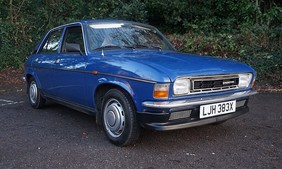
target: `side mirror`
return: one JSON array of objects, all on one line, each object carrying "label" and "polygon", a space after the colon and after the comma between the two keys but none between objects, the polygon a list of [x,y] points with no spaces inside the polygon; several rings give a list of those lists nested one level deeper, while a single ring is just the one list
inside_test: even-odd
[{"label": "side mirror", "polygon": [[80,55],[84,55],[83,54],[80,48],[80,45],[76,43],[66,43],[66,52],[69,52],[80,53]]}]

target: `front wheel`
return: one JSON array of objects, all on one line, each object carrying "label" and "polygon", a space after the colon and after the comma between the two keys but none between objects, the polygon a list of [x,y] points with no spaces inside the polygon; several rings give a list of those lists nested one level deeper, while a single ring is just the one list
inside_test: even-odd
[{"label": "front wheel", "polygon": [[136,114],[135,108],[131,100],[127,95],[127,94],[119,90],[115,89],[110,89],[105,95],[103,103],[103,114],[102,116],[103,120],[103,124],[104,130],[109,140],[116,145],[121,146],[126,146],[132,144],[137,140],[139,136],[140,130],[139,124],[137,123]]},{"label": "front wheel", "polygon": [[28,92],[28,96],[30,103],[33,108],[37,109],[42,107],[46,101],[42,96],[38,88],[36,81],[35,82],[34,78],[31,78],[28,83],[28,89],[27,87]]}]

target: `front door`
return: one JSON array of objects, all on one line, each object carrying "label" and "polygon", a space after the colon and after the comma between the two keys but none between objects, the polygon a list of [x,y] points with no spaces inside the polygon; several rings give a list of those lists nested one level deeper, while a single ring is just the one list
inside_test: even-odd
[{"label": "front door", "polygon": [[[85,105],[85,74],[86,62],[87,58],[85,54],[84,45],[81,26],[77,25],[75,26],[70,26],[66,27],[63,39],[62,41],[61,50],[59,54],[55,60],[54,67],[53,90],[57,97],[66,101],[73,103],[77,103],[81,105]],[[80,48],[80,52],[75,50],[69,46],[76,46]]]}]

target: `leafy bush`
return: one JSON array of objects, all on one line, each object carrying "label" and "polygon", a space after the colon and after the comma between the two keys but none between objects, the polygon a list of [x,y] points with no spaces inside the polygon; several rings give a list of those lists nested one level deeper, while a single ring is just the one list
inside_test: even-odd
[{"label": "leafy bush", "polygon": [[228,58],[244,62],[252,67],[256,70],[258,75],[257,79],[260,81],[266,81],[270,82],[274,84],[282,82],[282,50],[277,46],[265,49],[261,47],[261,39],[250,36],[245,36],[245,33],[239,34],[231,34],[213,33],[209,35],[206,35],[194,33],[188,33],[183,35],[181,34],[175,34],[167,35],[169,39],[176,48],[180,51],[190,53],[196,53],[196,54],[213,56],[221,58]]},{"label": "leafy bush", "polygon": [[275,52],[263,52],[255,54],[250,55],[246,55],[242,57],[241,58],[242,61],[250,65],[257,71],[258,75],[258,79],[259,81],[263,81],[272,84],[282,84],[282,51],[277,51]]},{"label": "leafy bush", "polygon": [[[26,58],[31,46],[29,46],[30,44],[30,40],[23,30],[18,29],[17,27],[21,27],[25,25],[7,23],[3,22],[0,21],[0,51],[1,49],[0,56],[0,70],[6,67],[20,67],[20,66]],[[26,36],[17,36],[20,34],[24,34]],[[20,56],[24,53],[26,55],[22,56]]]},{"label": "leafy bush", "polygon": [[259,73],[259,79],[273,78],[273,74],[280,74],[276,75],[281,82],[281,66],[282,32],[281,24],[282,13],[281,2],[277,0],[270,1],[258,0],[258,5],[253,1],[240,0],[234,1],[210,0],[131,0],[112,0],[94,1],[58,0],[42,1],[44,0],[21,0],[15,1],[0,0],[0,69],[7,67],[19,67],[30,54],[37,41],[41,38],[46,31],[56,26],[69,22],[83,19],[104,18],[116,18],[143,22],[148,23],[157,27],[162,31],[170,35],[170,40],[182,51],[196,53],[240,60],[244,61],[249,64],[253,65]]},{"label": "leafy bush", "polygon": [[142,22],[147,22],[147,18],[148,18],[146,7],[144,3],[139,1],[140,0],[137,0],[133,2],[135,3],[121,3],[117,9],[116,7],[110,15],[111,18],[125,19],[130,20]]}]

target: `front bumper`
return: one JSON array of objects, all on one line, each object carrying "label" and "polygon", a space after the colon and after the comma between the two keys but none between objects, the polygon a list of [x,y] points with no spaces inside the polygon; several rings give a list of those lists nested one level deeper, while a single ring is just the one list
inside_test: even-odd
[{"label": "front bumper", "polygon": [[[145,107],[144,111],[138,113],[138,118],[142,127],[161,131],[168,130],[172,130],[193,127],[214,123],[224,121],[241,115],[248,112],[248,107],[247,105],[249,96],[256,94],[257,92],[253,90],[241,92],[210,97],[205,97],[194,99],[190,99],[178,101],[151,102],[143,102],[143,106]],[[202,119],[199,118],[199,109],[201,105],[223,102],[232,100],[236,100],[236,112],[228,114]]]}]

